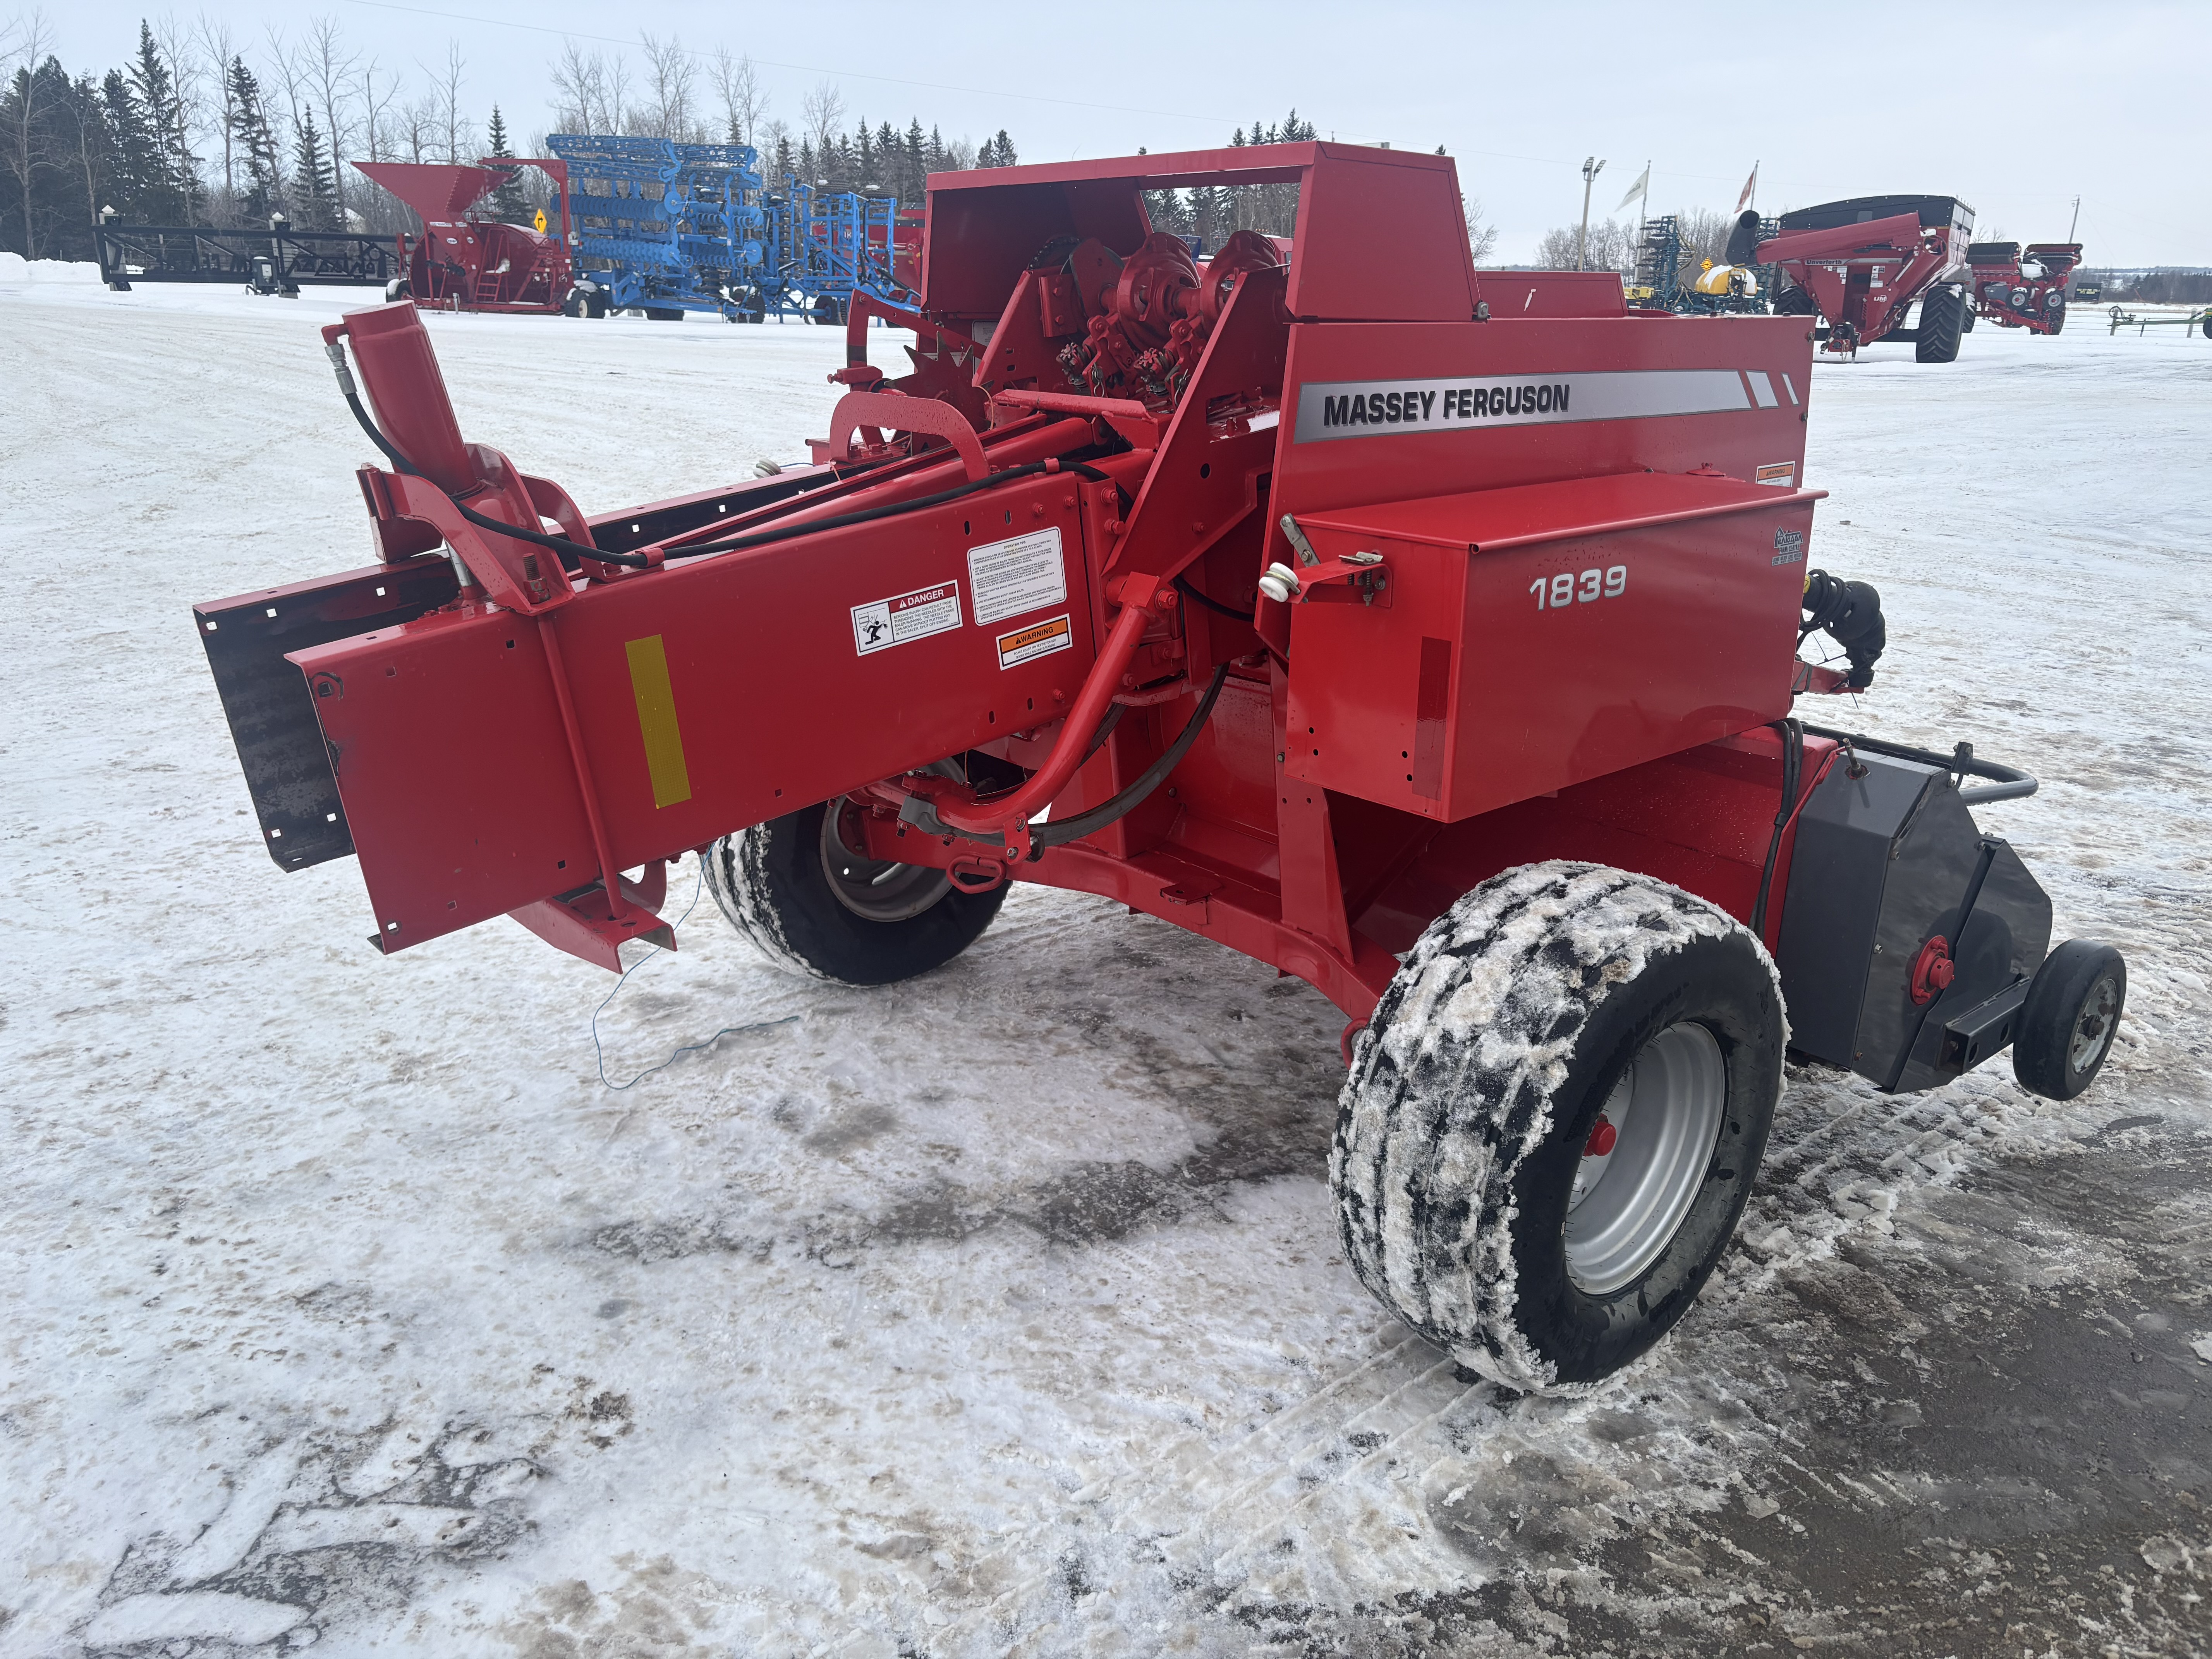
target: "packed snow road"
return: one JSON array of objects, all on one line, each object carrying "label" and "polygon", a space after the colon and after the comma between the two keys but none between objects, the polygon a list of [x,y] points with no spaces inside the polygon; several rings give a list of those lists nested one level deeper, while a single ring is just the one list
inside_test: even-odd
[{"label": "packed snow road", "polygon": [[[1589,1400],[1515,1397],[1457,1371],[1372,1304],[1342,1263],[1324,1177],[1341,1021],[1316,993],[1169,927],[1085,897],[1018,890],[981,945],[941,973],[877,993],[796,981],[757,961],[706,902],[599,1017],[605,1087],[590,1023],[611,981],[501,923],[380,961],[350,861],[283,876],[260,851],[189,605],[366,562],[352,428],[313,331],[362,295],[301,299],[0,282],[0,547],[11,599],[4,689],[5,1180],[0,1220],[0,1655],[343,1653],[1677,1653],[2188,1654],[2212,1639],[2212,1083],[2208,454],[2212,453],[2212,342],[1977,331],[1947,368],[1893,349],[1814,372],[1808,483],[1826,489],[1813,562],[1881,586],[1892,637],[1875,693],[1827,720],[2027,765],[2043,793],[1981,811],[2052,891],[2058,934],[2109,939],[2130,957],[2130,1016],[2099,1085],[2068,1106],[2026,1096],[2001,1060],[1940,1094],[1893,1099],[1829,1073],[1793,1070],[1752,1209],[1701,1305],[1652,1357]],[[825,429],[837,337],[806,328],[433,317],[462,426],[599,509],[729,480]]]}]

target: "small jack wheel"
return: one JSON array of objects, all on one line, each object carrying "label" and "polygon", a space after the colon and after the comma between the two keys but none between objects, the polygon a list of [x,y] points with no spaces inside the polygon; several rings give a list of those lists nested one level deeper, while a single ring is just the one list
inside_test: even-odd
[{"label": "small jack wheel", "polygon": [[2092,940],[2076,939],[2063,942],[2045,960],[2032,981],[2013,1045],[2014,1073],[2021,1086],[2051,1100],[2069,1100],[2087,1091],[2107,1057],[2124,1008],[2127,984],[2125,962],[2117,949]]}]

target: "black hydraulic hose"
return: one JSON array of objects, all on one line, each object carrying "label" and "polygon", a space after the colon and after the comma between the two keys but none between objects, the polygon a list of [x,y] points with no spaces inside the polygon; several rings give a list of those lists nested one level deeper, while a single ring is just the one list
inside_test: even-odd
[{"label": "black hydraulic hose", "polygon": [[1773,826],[1751,921],[1752,932],[1764,945],[1766,916],[1779,849],[1787,825],[1797,810],[1803,750],[1803,726],[1794,718],[1771,723],[1784,738],[1784,764],[1783,798]]},{"label": "black hydraulic hose", "polygon": [[[1095,482],[1109,482],[1107,474],[1082,463],[1057,461],[1056,458],[1017,465],[936,494],[853,513],[765,529],[742,536],[670,550],[665,556],[668,560],[753,548],[817,532],[888,519],[942,504],[1023,478],[1055,471],[1069,471]],[[562,556],[564,568],[574,570],[576,561],[586,558],[635,568],[650,568],[652,562],[643,556],[605,550],[479,514],[441,489],[464,518],[477,526],[552,550]],[[364,432],[399,472],[425,477],[381,433],[363,407],[339,345],[329,348],[347,404]]]},{"label": "black hydraulic hose", "polygon": [[1056,463],[1056,458],[1016,465],[943,491],[872,508],[769,528],[718,541],[671,550],[665,556],[669,561],[725,551],[743,550],[807,534],[896,517],[957,500],[1015,481],[1054,471],[1076,471],[1080,464]]},{"label": "black hydraulic hose", "polygon": [[1036,860],[1044,848],[1078,840],[1115,821],[1143,801],[1182,760],[1206,725],[1228,675],[1229,664],[1219,665],[1188,724],[1174,742],[1132,783],[1102,805],[1066,819],[1052,819],[1031,830],[1031,861]]},{"label": "black hydraulic hose", "polygon": [[[398,472],[431,481],[447,498],[464,519],[478,527],[550,549],[562,556],[564,568],[574,569],[576,561],[585,556],[630,568],[648,568],[650,562],[641,556],[606,551],[477,514],[424,475],[381,433],[364,407],[343,362],[339,362],[340,384],[346,401],[359,425]],[[332,345],[334,362],[342,349]]]},{"label": "black hydraulic hose", "polygon": [[1179,574],[1173,580],[1174,586],[1187,598],[1194,600],[1206,609],[1227,617],[1249,623],[1253,620],[1249,611],[1242,611],[1218,600],[1200,590]]}]

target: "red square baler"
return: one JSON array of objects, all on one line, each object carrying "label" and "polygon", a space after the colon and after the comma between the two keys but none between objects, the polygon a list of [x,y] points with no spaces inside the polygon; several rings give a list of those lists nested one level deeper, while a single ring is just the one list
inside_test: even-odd
[{"label": "red square baler", "polygon": [[[855,304],[839,398],[812,462],[653,506],[586,517],[559,487],[460,437],[421,321],[406,304],[357,312],[325,332],[347,399],[389,462],[360,474],[383,563],[196,611],[271,854],[285,869],[355,854],[386,953],[500,915],[611,969],[626,940],[659,939],[667,861],[694,851],[727,919],[791,970],[864,985],[931,970],[977,937],[1016,880],[1103,894],[1304,978],[1346,1012],[1348,1062],[1331,1171],[1350,1262],[1388,1306],[1470,1364],[1522,1388],[1588,1382],[1641,1352],[1684,1312],[1730,1235],[1755,1170],[1790,1049],[1898,1091],[1938,1085],[2009,1044],[2023,1083],[2061,1097],[2086,1088],[2108,1051],[2126,988],[2118,954],[2082,940],[2049,951],[2050,905],[2009,847],[1973,824],[1971,800],[2033,789],[2026,773],[1805,726],[1796,697],[1869,684],[1885,637],[1874,591],[1808,567],[1815,501],[1802,479],[1812,339],[1802,317],[1680,318],[1626,309],[1617,278],[1473,269],[1452,163],[1437,155],[1304,143],[940,175],[932,179],[919,307]],[[1151,226],[1146,191],[1295,185],[1295,220],[1240,231],[1207,257]],[[913,331],[912,373],[887,378],[865,361],[871,317]],[[1837,642],[1839,667],[1799,659],[1814,629]]]}]

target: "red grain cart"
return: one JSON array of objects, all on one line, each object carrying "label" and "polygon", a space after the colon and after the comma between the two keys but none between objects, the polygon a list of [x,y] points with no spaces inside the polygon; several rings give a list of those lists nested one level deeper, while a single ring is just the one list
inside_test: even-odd
[{"label": "red grain cart", "polygon": [[[402,234],[398,243],[406,274],[392,282],[388,298],[409,297],[423,305],[477,312],[558,313],[570,289],[571,264],[566,163],[557,160],[515,161],[489,157],[474,165],[386,162],[355,162],[356,169],[402,200],[423,223],[420,237]],[[544,173],[555,187],[551,214],[538,210],[532,225],[505,223],[475,216],[471,210],[496,189],[513,181],[527,167]]]},{"label": "red grain cart", "polygon": [[[1946,362],[1955,360],[1961,336],[1969,325],[1966,254],[1973,224],[1972,209],[1947,196],[1886,196],[1853,198],[1792,211],[1781,216],[1775,235],[1755,243],[1755,262],[1777,266],[1785,280],[1775,299],[1776,310],[1784,314],[1818,315],[1827,322],[1821,349],[1845,357],[1883,339],[1914,343],[1917,362]],[[1918,320],[1908,329],[1905,319],[1917,301]]]},{"label": "red grain cart", "polygon": [[[980,935],[1016,881],[1103,895],[1304,978],[1344,1011],[1348,1060],[1331,1169],[1347,1259],[1383,1303],[1463,1361],[1519,1388],[1588,1382],[1640,1353],[1686,1311],[1728,1241],[1756,1170],[1789,1049],[1899,1091],[1938,1086],[2008,1045],[2029,1088],[2076,1094],[2108,1053],[2126,984],[2117,953],[2081,940],[2048,952],[2051,906],[2009,846],[1975,827],[1969,803],[2035,787],[2008,768],[1850,738],[1796,720],[1798,693],[1868,685],[1885,641],[1873,590],[1807,568],[1817,491],[1801,487],[1812,335],[1802,319],[1632,314],[1615,277],[1473,270],[1452,162],[1404,152],[1305,143],[944,174],[932,179],[912,374],[888,380],[867,363],[859,309],[817,463],[651,505],[586,516],[558,485],[462,439],[413,308],[368,309],[325,331],[347,399],[392,465],[360,473],[384,562],[196,611],[272,856],[285,868],[357,855],[387,954],[500,915],[610,969],[625,941],[661,940],[667,861],[695,851],[722,912],[772,960],[798,974],[868,986],[932,970]],[[1246,233],[1206,262],[1147,222],[1144,191],[1267,183],[1298,186],[1296,243]],[[1839,642],[1843,667],[1813,668],[1796,647],[1816,627]]]}]

